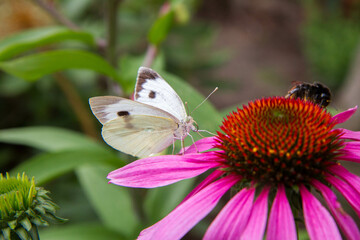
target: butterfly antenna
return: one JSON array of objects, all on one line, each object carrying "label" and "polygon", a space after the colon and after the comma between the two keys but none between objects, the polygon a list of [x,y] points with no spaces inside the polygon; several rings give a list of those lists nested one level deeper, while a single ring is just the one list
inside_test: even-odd
[{"label": "butterfly antenna", "polygon": [[202,102],[194,109],[192,111],[189,115],[190,115],[198,108],[209,98],[212,94],[218,90],[218,87],[216,87]]},{"label": "butterfly antenna", "polygon": [[216,136],[218,135],[216,134],[215,134],[209,131],[205,130],[198,130],[197,132],[200,136],[205,137],[203,136],[198,132],[205,132],[211,135]]},{"label": "butterfly antenna", "polygon": [[185,102],[186,111],[188,116],[189,116],[189,111],[188,104],[189,103]]}]

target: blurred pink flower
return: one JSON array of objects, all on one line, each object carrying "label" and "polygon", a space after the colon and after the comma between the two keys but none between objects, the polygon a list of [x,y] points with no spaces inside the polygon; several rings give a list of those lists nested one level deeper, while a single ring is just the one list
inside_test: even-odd
[{"label": "blurred pink flower", "polygon": [[[344,122],[354,114],[356,107],[336,115],[332,117],[326,110],[312,103],[297,99],[289,99],[274,97],[254,101],[232,113],[224,120],[221,129],[223,133],[218,132],[218,136],[204,139],[196,142],[196,147],[190,146],[184,155],[156,156],[138,160],[107,175],[111,183],[123,186],[138,188],[153,188],[168,185],[184,179],[195,177],[212,168],[217,168],[189,194],[171,213],[155,224],[142,231],[137,239],[180,239],[215,207],[219,200],[230,188],[235,187],[238,191],[220,212],[205,233],[204,239],[263,239],[266,229],[266,239],[297,239],[297,233],[293,212],[298,216],[303,216],[306,228],[311,239],[342,239],[338,227],[348,239],[360,239],[360,232],[355,222],[342,208],[330,186],[335,187],[346,199],[358,215],[360,214],[360,177],[349,172],[339,162],[344,161],[360,162],[360,133],[340,128],[333,128],[338,124]],[[319,190],[327,205],[329,212],[312,193],[311,189]],[[272,205],[268,216],[268,204]],[[214,148],[212,151],[202,152]],[[202,153],[197,153],[196,148]]]}]

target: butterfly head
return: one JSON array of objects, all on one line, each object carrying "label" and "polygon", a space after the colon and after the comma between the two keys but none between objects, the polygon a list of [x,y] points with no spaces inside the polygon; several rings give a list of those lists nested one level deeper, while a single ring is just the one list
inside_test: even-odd
[{"label": "butterfly head", "polygon": [[185,120],[186,121],[186,125],[189,127],[189,131],[191,129],[192,131],[197,132],[198,132],[199,128],[198,124],[197,123],[191,116],[187,116]]}]

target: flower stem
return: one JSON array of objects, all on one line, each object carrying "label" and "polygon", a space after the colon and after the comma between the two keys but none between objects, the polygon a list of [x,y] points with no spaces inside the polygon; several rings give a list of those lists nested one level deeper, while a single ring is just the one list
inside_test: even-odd
[{"label": "flower stem", "polygon": [[79,27],[74,23],[67,18],[58,11],[57,10],[54,6],[47,3],[42,0],[34,0],[35,3],[42,8],[55,20],[59,23],[66,26],[71,29],[76,31],[79,30]]},{"label": "flower stem", "polygon": [[152,64],[157,54],[158,50],[158,49],[155,45],[151,44],[150,44],[147,49],[146,55],[145,56],[144,61],[142,65],[145,67],[151,67]]},{"label": "flower stem", "polygon": [[92,117],[87,106],[83,102],[76,89],[68,78],[64,74],[60,73],[52,74],[56,80],[56,82],[60,88],[63,92],[69,103],[80,123],[81,127],[83,131],[86,135],[95,139],[99,136],[95,125]]},{"label": "flower stem", "polygon": [[105,4],[106,4],[106,19],[107,37],[107,41],[106,56],[108,60],[113,67],[114,65],[115,67],[117,58],[116,54],[117,46],[116,48],[118,26],[117,25],[117,11],[120,0],[107,0]]},{"label": "flower stem", "polygon": [[[121,1],[122,0],[109,0],[105,1],[105,17],[106,21],[107,37],[106,35],[107,42],[105,50],[105,55],[107,59],[112,66],[116,68],[117,66],[117,34],[118,30],[117,17],[117,13],[118,7]],[[117,95],[121,95],[121,90],[117,84],[113,84],[111,80],[109,78],[107,81],[108,89],[109,89]]]}]

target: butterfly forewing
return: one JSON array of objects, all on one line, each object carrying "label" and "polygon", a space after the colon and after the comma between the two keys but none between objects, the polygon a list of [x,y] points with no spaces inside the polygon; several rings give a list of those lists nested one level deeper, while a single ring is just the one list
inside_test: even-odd
[{"label": "butterfly forewing", "polygon": [[181,99],[171,86],[157,73],[151,69],[143,67],[141,67],[138,72],[137,82],[135,89],[135,100],[139,102],[147,104],[163,110],[171,114],[179,120],[185,119],[187,115],[185,109],[184,105]]},{"label": "butterfly forewing", "polygon": [[120,117],[126,116],[131,115],[129,116],[138,115],[148,115],[153,116],[153,115],[166,118],[171,118],[176,121],[177,119],[173,116],[158,108],[151,106],[138,102],[123,98],[114,96],[102,96],[100,97],[94,97],[89,99],[90,106],[92,111],[99,121],[103,124]]},{"label": "butterfly forewing", "polygon": [[137,115],[131,116],[120,117],[106,123],[102,130],[102,135],[105,141],[111,146],[116,149],[135,156],[144,157],[160,152],[173,143],[174,139],[173,132],[178,128],[177,124],[173,119],[161,117],[142,115]]}]

